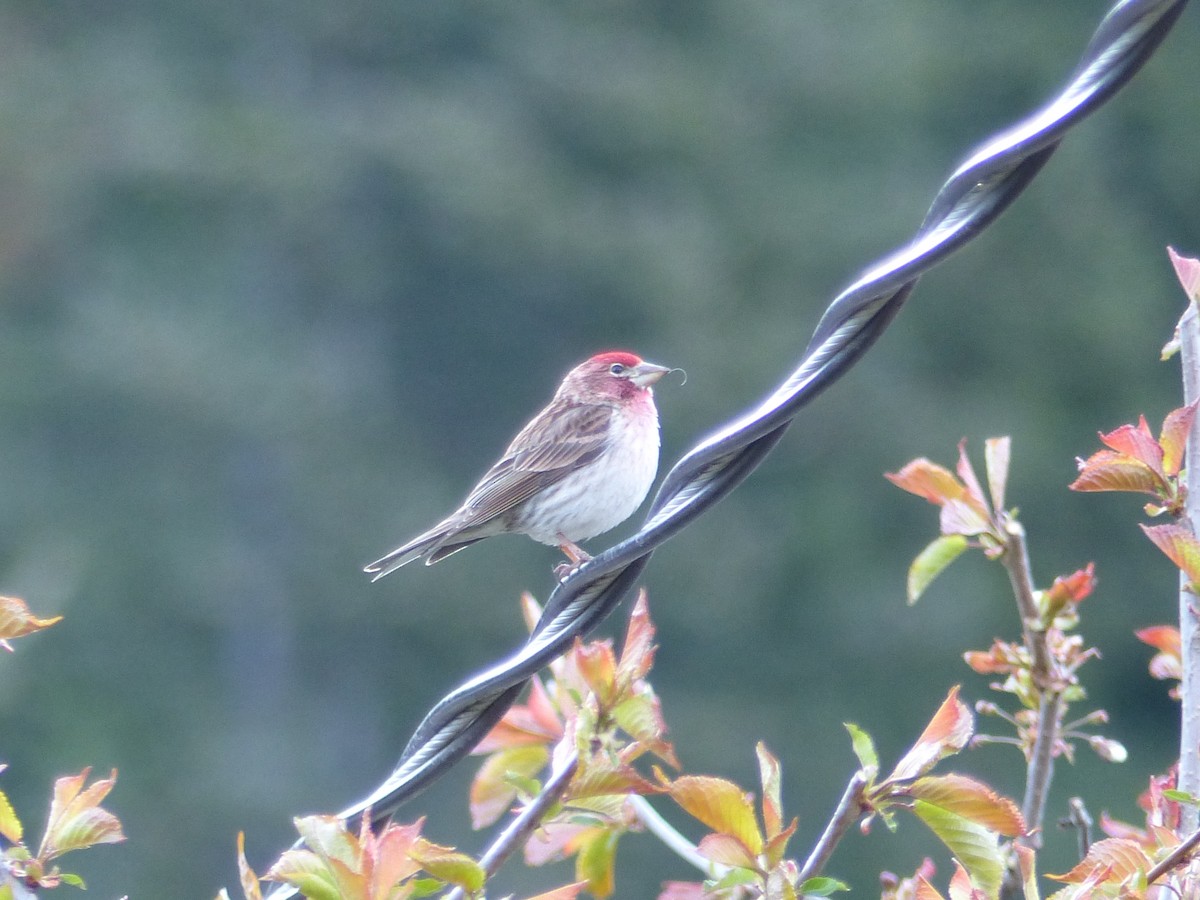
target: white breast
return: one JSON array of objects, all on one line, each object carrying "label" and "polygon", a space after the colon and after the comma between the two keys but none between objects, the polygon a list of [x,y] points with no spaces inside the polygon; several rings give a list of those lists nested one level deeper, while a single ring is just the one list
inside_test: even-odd
[{"label": "white breast", "polygon": [[529,500],[516,529],[545,544],[559,545],[561,535],[573,542],[583,541],[614,528],[635,512],[647,495],[656,475],[659,451],[659,432],[656,412],[651,401],[648,409],[619,411],[612,421],[613,434],[607,450],[593,462]]}]

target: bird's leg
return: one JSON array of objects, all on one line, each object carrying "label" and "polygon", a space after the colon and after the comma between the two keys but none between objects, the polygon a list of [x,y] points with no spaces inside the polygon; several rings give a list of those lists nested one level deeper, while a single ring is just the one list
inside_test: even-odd
[{"label": "bird's leg", "polygon": [[588,553],[573,542],[568,539],[560,532],[557,536],[560,542],[559,547],[560,551],[566,556],[568,561],[557,565],[554,570],[555,576],[561,580],[581,565],[592,558]]}]

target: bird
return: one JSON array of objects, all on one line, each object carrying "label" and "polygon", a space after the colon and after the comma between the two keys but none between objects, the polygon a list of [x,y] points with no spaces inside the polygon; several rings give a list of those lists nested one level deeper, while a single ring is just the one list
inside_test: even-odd
[{"label": "bird", "polygon": [[648,362],[628,351],[612,350],[594,355],[567,373],[550,402],[513,439],[498,461],[487,471],[456,510],[433,527],[363,568],[375,581],[420,558],[429,566],[483,539],[505,533],[524,534],[538,542],[560,548],[568,560],[554,569],[559,577],[591,558],[577,543],[613,529],[632,515],[645,499],[657,472],[660,440],[658,416],[651,387],[674,369]]}]

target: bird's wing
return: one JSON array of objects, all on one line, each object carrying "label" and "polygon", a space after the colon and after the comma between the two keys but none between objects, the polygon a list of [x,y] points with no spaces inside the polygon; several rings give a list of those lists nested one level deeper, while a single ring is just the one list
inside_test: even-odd
[{"label": "bird's wing", "polygon": [[614,408],[608,405],[576,404],[561,406],[556,404],[544,410],[516,436],[501,459],[485,475],[472,491],[454,518],[464,525],[478,524],[509,513],[537,492],[555,483],[598,457],[607,446]]}]

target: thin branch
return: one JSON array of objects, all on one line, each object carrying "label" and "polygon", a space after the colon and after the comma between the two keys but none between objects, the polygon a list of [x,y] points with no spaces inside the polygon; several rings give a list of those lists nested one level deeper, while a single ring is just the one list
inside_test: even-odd
[{"label": "thin branch", "polygon": [[[1200,675],[1200,621],[1195,610],[1196,596],[1189,588],[1187,575],[1181,573],[1178,605],[1181,643],[1181,726],[1178,789],[1194,796],[1200,795]],[[1179,324],[1183,383],[1185,404],[1200,398],[1200,322],[1195,305],[1190,303]],[[1200,473],[1200,420],[1194,421],[1188,437],[1185,462],[1188,473]],[[1200,487],[1189,491],[1185,500],[1184,517],[1196,534],[1200,534]],[[1180,829],[1185,832],[1195,831],[1200,824],[1200,812],[1195,805],[1185,804],[1182,810]]]},{"label": "thin branch", "polygon": [[1173,870],[1195,851],[1200,843],[1200,829],[1191,833],[1187,839],[1179,845],[1165,858],[1151,869],[1147,874],[1147,885],[1153,884],[1159,879]]},{"label": "thin branch", "polygon": [[[488,877],[493,876],[512,853],[522,846],[529,837],[539,826],[548,809],[559,801],[567,789],[578,767],[578,757],[573,753],[551,776],[537,796],[524,807],[480,857],[479,861]],[[463,900],[465,895],[459,887],[445,895],[445,900]]]},{"label": "thin branch", "polygon": [[1065,828],[1074,828],[1077,833],[1079,859],[1084,859],[1089,852],[1091,841],[1091,832],[1094,822],[1084,803],[1083,799],[1079,797],[1071,797],[1068,802],[1069,815],[1059,823]]},{"label": "thin branch", "polygon": [[1037,728],[1028,766],[1026,787],[1022,810],[1028,834],[1021,841],[1036,849],[1041,846],[1041,829],[1044,819],[1046,799],[1053,773],[1054,751],[1060,735],[1061,721],[1065,707],[1047,641],[1047,633],[1042,624],[1036,602],[1030,561],[1023,527],[1014,519],[1004,523],[1007,542],[1002,561],[1008,574],[1020,615],[1025,644],[1031,660],[1031,677],[1039,696]]},{"label": "thin branch", "polygon": [[1008,574],[1021,619],[1024,642],[1032,661],[1032,673],[1035,684],[1039,688],[1048,688],[1051,675],[1051,663],[1045,640],[1045,633],[1035,599],[1035,592],[1024,529],[1018,521],[1010,519],[1005,522],[1004,531],[1007,539],[1005,551],[1001,560]]},{"label": "thin branch", "polygon": [[798,882],[802,884],[822,871],[841,839],[861,814],[863,810],[863,793],[867,783],[865,775],[859,770],[852,777],[848,783],[836,809],[821,836],[800,872]]},{"label": "thin branch", "polygon": [[707,878],[720,879],[729,871],[728,867],[710,860],[699,853],[695,845],[665,820],[644,796],[634,795],[630,797],[630,804],[639,820],[648,831],[656,836],[673,852],[691,865],[703,872]]}]

